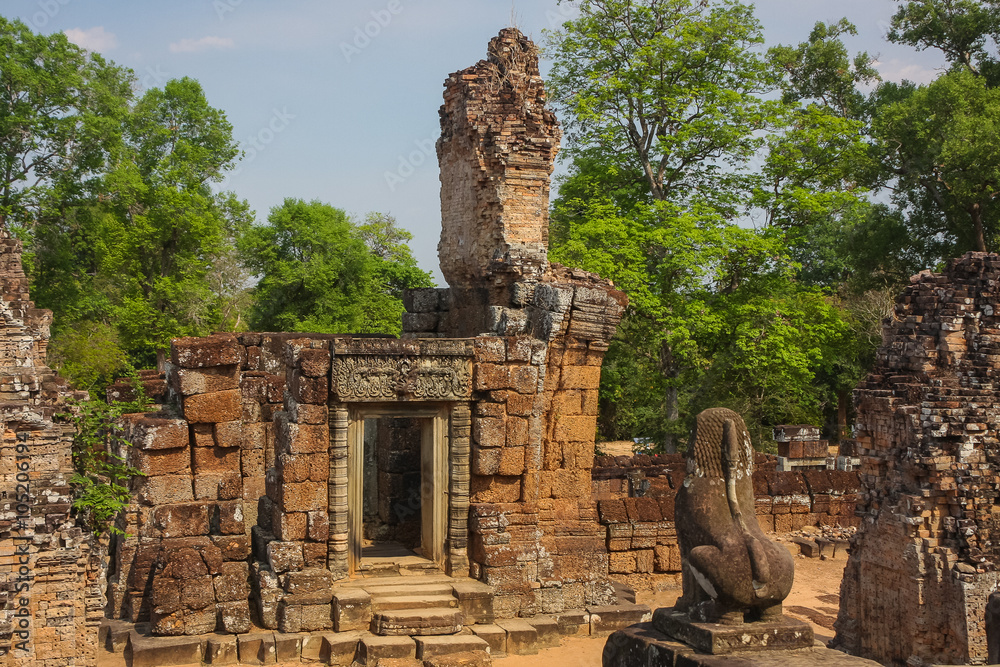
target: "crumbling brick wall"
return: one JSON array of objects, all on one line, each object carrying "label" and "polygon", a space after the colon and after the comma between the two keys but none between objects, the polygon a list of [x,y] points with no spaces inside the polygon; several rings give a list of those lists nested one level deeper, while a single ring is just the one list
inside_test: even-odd
[{"label": "crumbling brick wall", "polygon": [[416,290],[407,295],[403,329],[409,337],[476,337],[472,426],[470,537],[471,575],[495,586],[497,615],[508,616],[558,611],[608,600],[608,556],[591,491],[598,390],[602,360],[628,300],[600,276],[547,263],[547,219],[549,180],[560,134],[555,118],[547,108],[534,45],[515,29],[505,29],[490,45],[487,60],[449,77],[441,114],[442,215],[444,220],[439,252],[449,290]]},{"label": "crumbling brick wall", "polygon": [[[593,472],[593,494],[598,503],[598,519],[605,528],[610,573],[619,575],[680,572],[680,555],[674,522],[674,498],[685,477],[686,462],[681,454],[670,455],[604,456],[598,457]],[[853,514],[860,484],[857,473],[838,471],[774,471],[775,458],[758,453],[754,475],[757,520],[766,532],[788,533],[809,526],[857,526],[860,520]]]},{"label": "crumbling brick wall", "polygon": [[72,461],[72,425],[59,415],[67,411],[67,398],[83,398],[85,394],[68,392],[66,382],[47,367],[45,358],[52,312],[33,308],[21,262],[21,243],[0,232],[0,481],[0,665],[24,667],[90,666],[96,663],[97,626],[101,620],[105,547],[77,525],[70,513],[73,496],[69,481],[74,472]]},{"label": "crumbling brick wall", "polygon": [[287,367],[283,357],[287,339],[296,335],[247,333],[238,335],[219,334],[205,338],[174,339],[165,379],[167,391],[161,412],[124,416],[125,436],[133,444],[126,454],[128,463],[145,474],[132,480],[133,502],[119,522],[127,536],[116,539],[109,590],[111,617],[150,622],[154,633],[168,635],[199,634],[219,629],[243,633],[250,628],[249,577],[250,536],[261,509],[268,515],[262,520],[269,525],[271,508],[266,492],[266,471],[278,465],[275,447],[275,415],[283,409]]},{"label": "crumbling brick wall", "polygon": [[448,77],[441,114],[442,135],[437,145],[441,182],[442,232],[438,250],[442,273],[452,287],[479,287],[485,285],[484,278],[503,275],[515,279],[540,277],[547,267],[548,216],[550,177],[561,134],[553,112],[546,106],[545,90],[538,69],[537,47],[517,30],[510,27],[491,40],[486,60]]},{"label": "crumbling brick wall", "polygon": [[949,263],[941,274],[924,272],[913,277],[883,327],[883,342],[876,357],[876,368],[855,390],[857,455],[861,457],[862,493],[857,510],[864,519],[855,540],[842,584],[836,643],[845,650],[889,664],[901,664],[911,659],[928,663],[981,664],[987,658],[984,625],[986,597],[997,587],[1000,558],[997,463],[1000,452],[997,427],[1000,422],[1000,389],[995,385],[1000,331],[997,290],[1000,279],[1000,255],[970,253]]}]

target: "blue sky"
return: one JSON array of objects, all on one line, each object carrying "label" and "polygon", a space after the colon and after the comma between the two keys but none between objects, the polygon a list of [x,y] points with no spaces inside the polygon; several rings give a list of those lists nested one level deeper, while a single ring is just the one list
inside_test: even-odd
[{"label": "blue sky", "polygon": [[[0,14],[22,20],[41,33],[64,31],[71,40],[134,70],[143,88],[158,87],[168,79],[189,76],[200,80],[212,105],[225,111],[247,156],[225,186],[250,202],[260,220],[286,197],[321,199],[360,217],[369,211],[388,212],[415,235],[411,247],[422,267],[433,271],[440,284],[436,248],[440,227],[437,167],[433,144],[439,133],[438,114],[445,77],[484,58],[489,39],[513,21],[540,44],[543,29],[555,28],[574,13],[572,4],[546,0],[212,0],[2,0]],[[942,60],[935,54],[887,44],[882,37],[897,3],[890,0],[762,0],[755,4],[769,44],[802,42],[816,21],[833,21],[845,16],[858,26],[859,35],[848,44],[879,56],[878,67],[886,79],[929,82]]]}]

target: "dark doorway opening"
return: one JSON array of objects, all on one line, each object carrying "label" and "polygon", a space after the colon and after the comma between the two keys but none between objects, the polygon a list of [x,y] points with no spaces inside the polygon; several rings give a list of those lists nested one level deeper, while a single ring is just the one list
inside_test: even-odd
[{"label": "dark doorway opening", "polygon": [[428,419],[412,417],[369,417],[364,420],[364,466],[362,566],[366,561],[393,560],[412,556],[424,557],[422,546],[422,445]]}]

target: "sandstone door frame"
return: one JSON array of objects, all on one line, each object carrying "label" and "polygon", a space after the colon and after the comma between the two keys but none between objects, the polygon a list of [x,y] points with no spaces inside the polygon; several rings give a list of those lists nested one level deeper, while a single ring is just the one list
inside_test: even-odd
[{"label": "sandstone door frame", "polygon": [[361,404],[349,407],[348,438],[348,565],[350,574],[356,573],[360,568],[363,536],[364,424],[365,419],[398,417],[420,419],[421,429],[421,548],[423,556],[443,569],[445,565],[449,491],[448,440],[448,426],[449,412],[446,406],[376,405]]},{"label": "sandstone door frame", "polygon": [[[470,402],[362,402],[346,401],[330,404],[331,450],[329,489],[330,503],[330,537],[327,567],[341,578],[353,575],[359,563],[362,528],[356,524],[363,519],[363,473],[358,475],[357,468],[363,461],[364,416],[423,417],[430,431],[421,437],[432,443],[427,463],[443,473],[431,477],[437,498],[431,500],[430,506],[437,504],[430,515],[432,547],[437,565],[447,574],[455,576],[469,576],[469,562],[467,553],[472,410]],[[362,483],[350,484],[352,477]]]}]

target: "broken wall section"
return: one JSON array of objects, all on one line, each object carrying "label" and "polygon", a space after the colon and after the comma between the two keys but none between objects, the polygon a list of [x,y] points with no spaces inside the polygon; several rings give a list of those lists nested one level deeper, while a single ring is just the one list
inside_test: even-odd
[{"label": "broken wall section", "polygon": [[883,326],[883,342],[876,357],[876,368],[855,390],[857,455],[861,458],[862,493],[856,510],[862,518],[842,583],[836,642],[843,649],[885,663],[902,663],[910,659],[943,664],[984,664],[987,654],[984,621],[987,595],[997,587],[1000,561],[1000,516],[995,512],[1000,495],[1000,389],[995,382],[1000,368],[1000,255],[970,253],[949,263],[941,274],[926,272],[914,276]]},{"label": "broken wall section", "polygon": [[250,627],[248,558],[251,552],[251,530],[263,510],[269,523],[271,507],[266,501],[266,469],[276,466],[274,416],[283,408],[286,374],[283,352],[286,335],[219,334],[205,338],[175,338],[166,372],[167,399],[160,413],[128,415],[123,419],[127,438],[132,444],[126,460],[146,475],[132,480],[133,501],[119,524],[127,536],[116,540],[110,581],[110,617],[136,622],[149,621],[155,635],[189,635],[215,631],[246,632]]},{"label": "broken wall section", "polygon": [[545,92],[538,68],[538,51],[534,44],[516,29],[507,28],[489,42],[488,59],[450,76],[446,83],[445,102],[441,109],[442,135],[437,145],[441,181],[442,233],[438,248],[441,271],[451,287],[479,288],[495,278],[501,281],[538,278],[547,268],[549,181],[561,134],[553,112],[547,108]]},{"label": "broken wall section", "polygon": [[473,394],[469,554],[471,575],[495,588],[494,609],[498,616],[527,616],[610,602],[612,594],[607,578],[608,556],[591,489],[598,392],[602,362],[628,299],[597,275],[547,263],[550,176],[561,133],[546,100],[535,45],[517,30],[509,27],[490,42],[487,59],[447,79],[438,152],[441,171],[442,232],[438,253],[449,290],[414,290],[405,295],[404,336],[475,339]]}]

